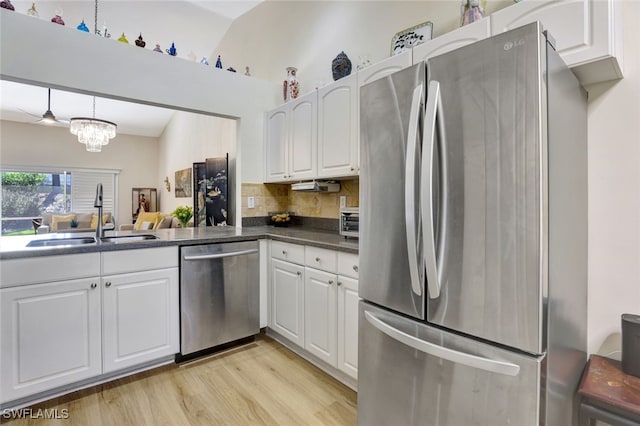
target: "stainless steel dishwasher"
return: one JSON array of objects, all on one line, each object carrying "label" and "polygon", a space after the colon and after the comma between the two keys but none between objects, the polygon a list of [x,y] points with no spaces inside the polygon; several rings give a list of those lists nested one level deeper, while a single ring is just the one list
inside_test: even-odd
[{"label": "stainless steel dishwasher", "polygon": [[257,240],[239,242],[201,245],[181,247],[180,292],[181,326],[181,354],[178,358],[183,358],[187,355],[196,356],[202,351],[259,333],[259,248]]}]

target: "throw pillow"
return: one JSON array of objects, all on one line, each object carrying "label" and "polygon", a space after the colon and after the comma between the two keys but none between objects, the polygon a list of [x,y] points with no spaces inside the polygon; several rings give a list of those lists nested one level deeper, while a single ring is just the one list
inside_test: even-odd
[{"label": "throw pillow", "polygon": [[169,215],[167,216],[166,216],[161,219],[156,227],[156,229],[160,229],[171,228],[173,219],[173,217]]},{"label": "throw pillow", "polygon": [[134,229],[136,230],[140,230],[143,222],[147,221],[153,223],[153,227],[154,229],[157,223],[160,219],[160,213],[158,212],[142,212],[144,213],[139,213],[135,224],[134,225]]},{"label": "throw pillow", "polygon": [[[98,222],[97,214],[93,214],[92,217],[90,225],[90,228],[94,229],[97,228]],[[107,213],[102,215],[102,221],[103,225],[109,220],[110,216],[111,215]]]},{"label": "throw pillow", "polygon": [[52,215],[51,224],[51,231],[53,232],[57,232],[58,230],[58,224],[61,222],[71,222],[74,218],[75,220],[75,214],[69,214],[67,215]]},{"label": "throw pillow", "polygon": [[155,224],[153,222],[147,221],[143,221],[140,227],[140,230],[151,230],[153,229]]}]

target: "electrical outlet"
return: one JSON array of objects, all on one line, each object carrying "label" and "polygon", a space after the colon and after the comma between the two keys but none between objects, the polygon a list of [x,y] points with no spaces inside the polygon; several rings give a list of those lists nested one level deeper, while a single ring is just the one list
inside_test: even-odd
[{"label": "electrical outlet", "polygon": [[255,197],[248,197],[248,208],[252,209],[255,208]]},{"label": "electrical outlet", "polygon": [[340,208],[342,208],[346,207],[346,196],[340,196]]}]

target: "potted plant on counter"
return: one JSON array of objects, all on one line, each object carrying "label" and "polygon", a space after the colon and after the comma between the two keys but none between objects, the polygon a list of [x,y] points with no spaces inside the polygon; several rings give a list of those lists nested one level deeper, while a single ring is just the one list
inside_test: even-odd
[{"label": "potted plant on counter", "polygon": [[181,224],[182,228],[187,228],[189,222],[193,216],[193,208],[189,206],[178,206],[171,214],[179,220]]}]

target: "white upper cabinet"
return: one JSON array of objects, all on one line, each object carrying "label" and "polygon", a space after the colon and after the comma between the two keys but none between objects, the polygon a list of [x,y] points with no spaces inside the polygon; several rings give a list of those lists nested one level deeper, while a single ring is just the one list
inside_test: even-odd
[{"label": "white upper cabinet", "polygon": [[430,57],[436,56],[456,49],[483,39],[490,37],[491,33],[490,18],[485,18],[478,21],[439,36],[436,38],[428,41],[417,46],[412,49],[413,55],[413,63],[415,64],[423,61]]},{"label": "white upper cabinet", "polygon": [[412,64],[412,54],[411,50],[409,50],[400,54],[392,56],[359,71],[357,75],[358,85],[360,87],[366,84],[408,67]]},{"label": "white upper cabinet", "polygon": [[317,168],[317,92],[316,91],[295,100],[290,103],[290,127],[289,142],[288,146],[289,150],[288,156],[289,168],[287,179],[310,179],[315,177]]},{"label": "white upper cabinet", "polygon": [[267,113],[265,121],[265,148],[266,182],[278,182],[303,179],[311,179],[315,177],[317,168],[317,91],[308,94],[289,102]]},{"label": "white upper cabinet", "polygon": [[287,167],[288,160],[287,155],[288,133],[288,115],[289,105],[285,104],[269,112],[267,112],[265,122],[265,147],[266,169],[266,182],[285,180],[288,172]]},{"label": "white upper cabinet", "polygon": [[357,74],[352,74],[318,90],[318,177],[326,178],[357,175],[359,169],[358,124],[359,126]]},{"label": "white upper cabinet", "polygon": [[528,0],[507,7],[491,15],[492,34],[497,34],[538,20],[556,42],[556,49],[563,59],[576,75],[583,85],[622,77],[622,30],[620,12],[621,6],[617,0],[558,0],[554,1]]}]

